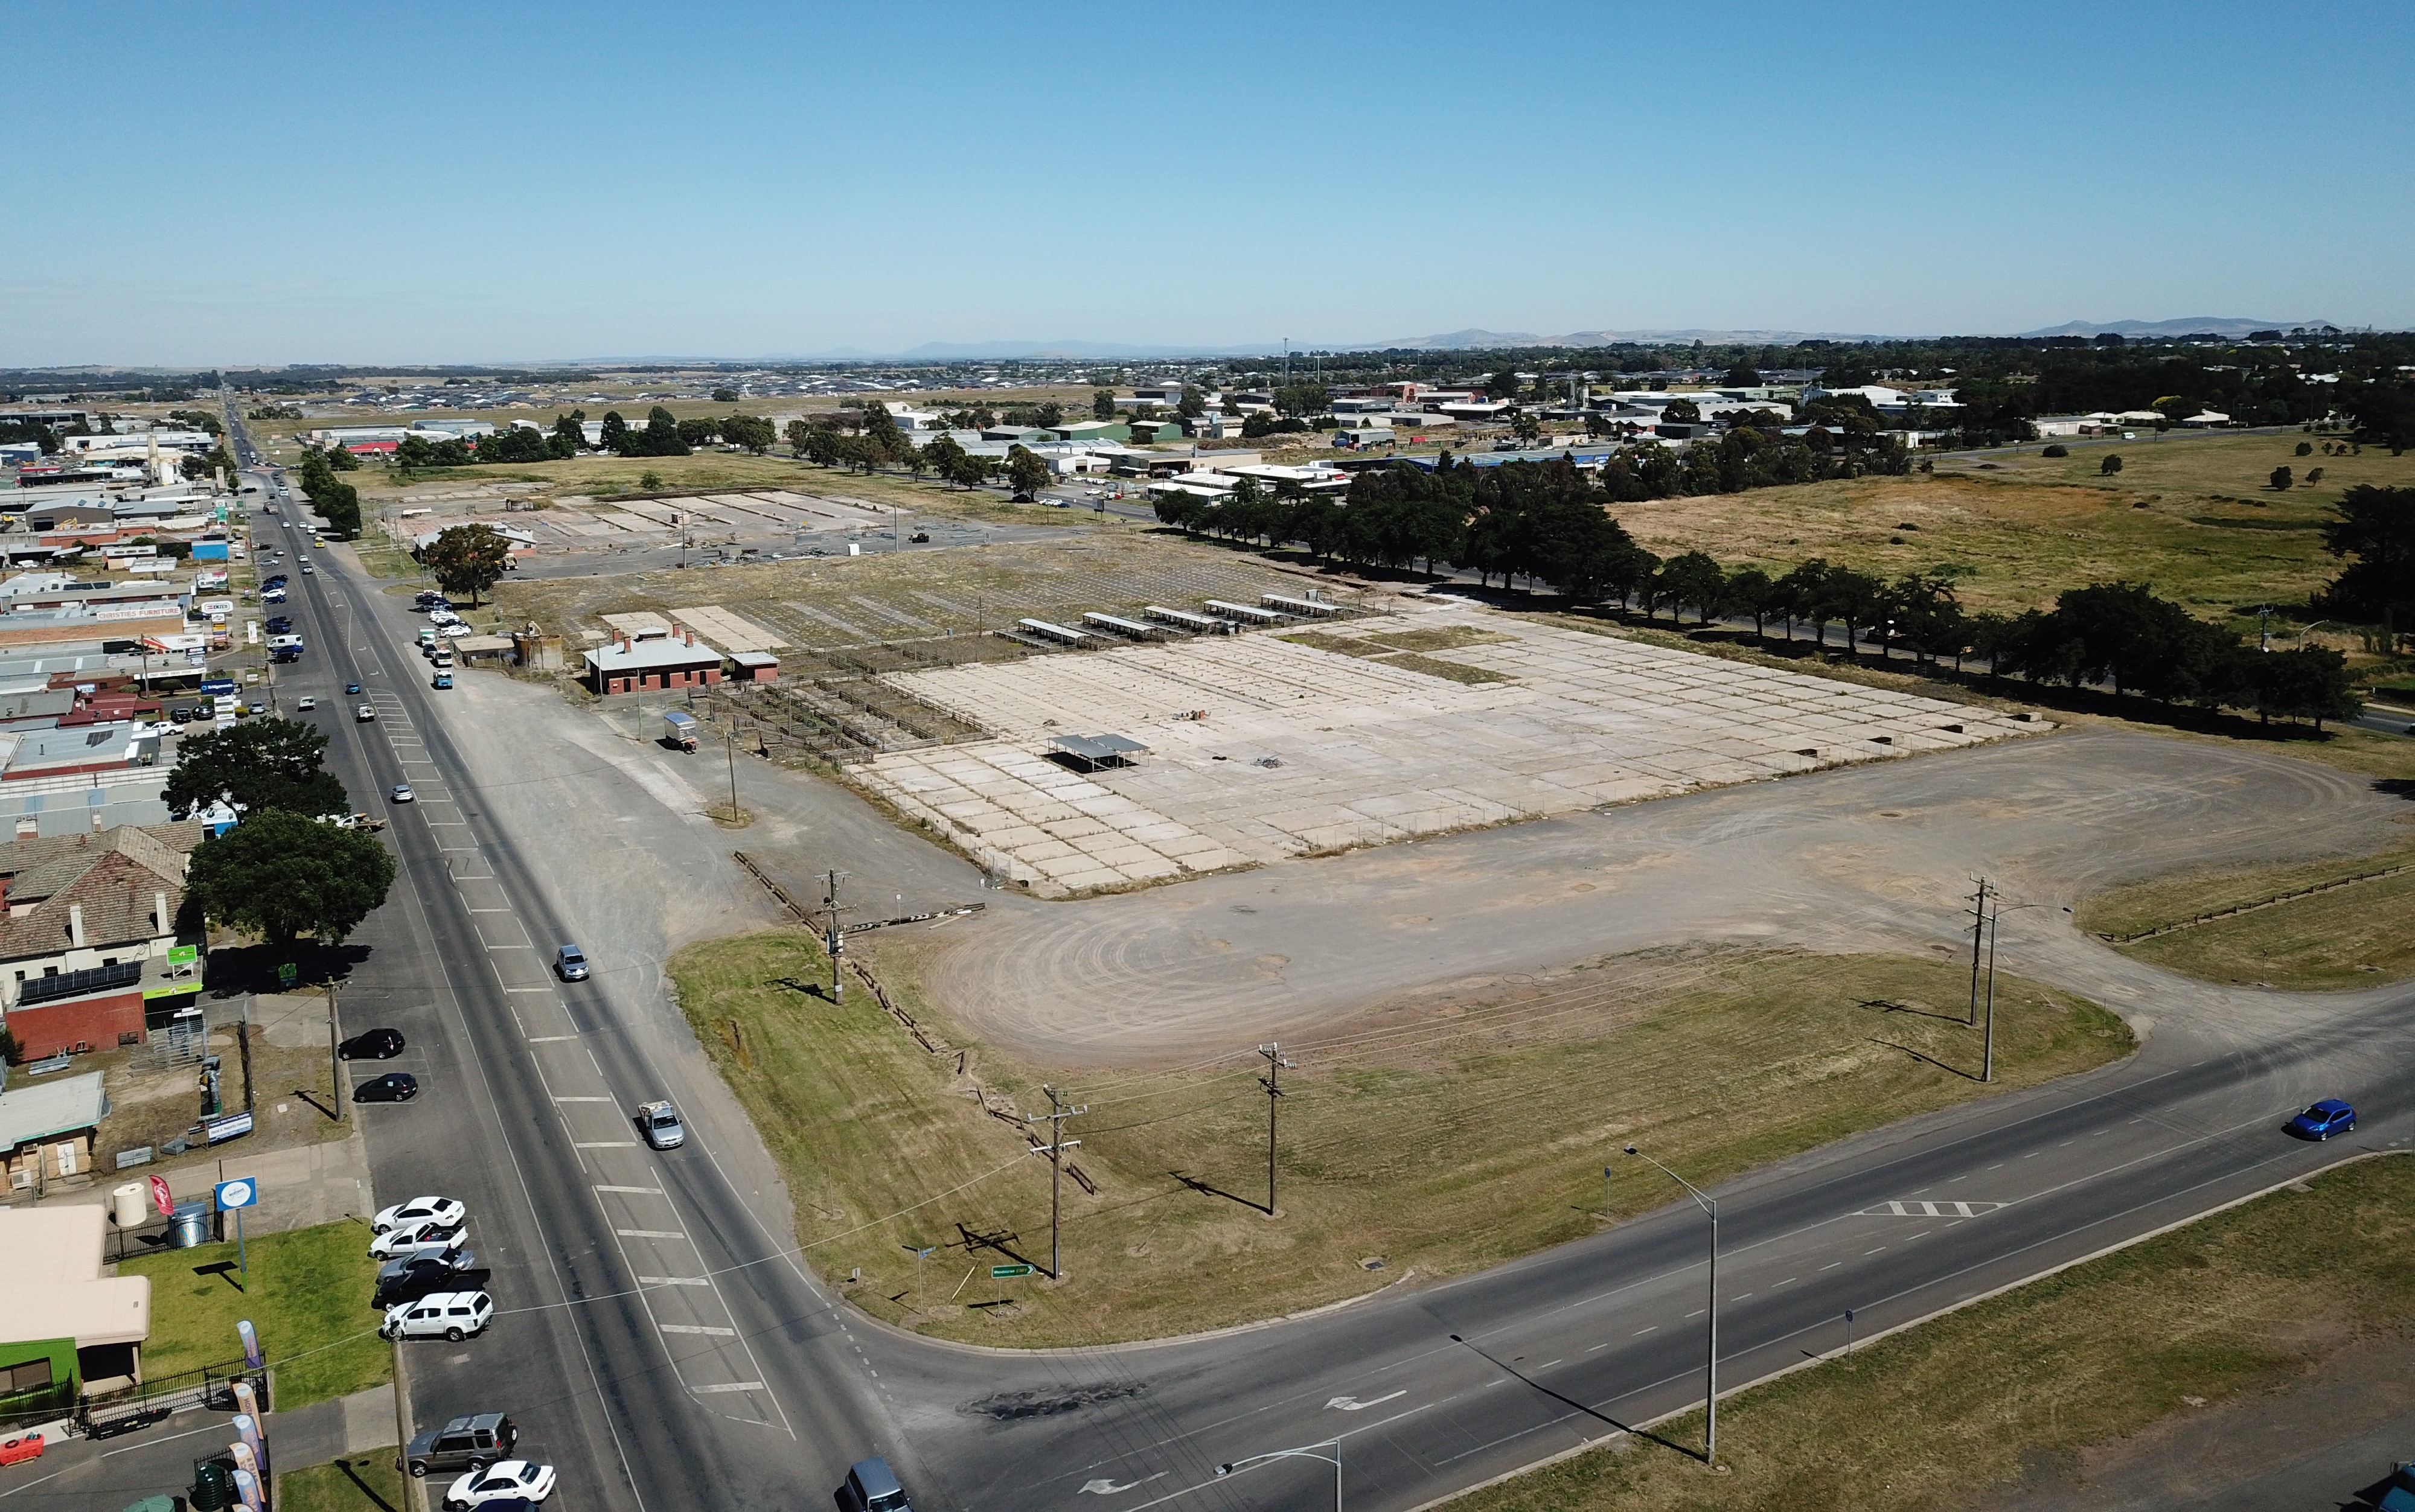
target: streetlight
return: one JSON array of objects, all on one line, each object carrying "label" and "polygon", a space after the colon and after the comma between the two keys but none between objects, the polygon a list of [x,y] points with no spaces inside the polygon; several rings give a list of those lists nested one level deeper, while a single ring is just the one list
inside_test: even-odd
[{"label": "streetlight", "polygon": [[[1300,1447],[1272,1451],[1217,1465],[1214,1478],[1222,1478],[1270,1460],[1290,1458],[1305,1458],[1331,1463],[1335,1470],[1334,1493],[1334,1512],[1341,1512],[1342,1505],[1342,1440],[1337,1438]],[[1328,1447],[1333,1451],[1329,1456],[1317,1451]]]},{"label": "streetlight", "polygon": [[1624,1147],[1627,1155],[1643,1159],[1682,1186],[1710,1218],[1710,1269],[1706,1313],[1708,1335],[1706,1356],[1706,1433],[1705,1464],[1716,1465],[1717,1400],[1717,1271],[1718,1214],[1717,1203],[1662,1163],[1630,1145]]},{"label": "streetlight", "polygon": [[2306,635],[2315,629],[2335,621],[2316,621],[2300,629],[2293,641],[2293,649],[2303,646]]}]

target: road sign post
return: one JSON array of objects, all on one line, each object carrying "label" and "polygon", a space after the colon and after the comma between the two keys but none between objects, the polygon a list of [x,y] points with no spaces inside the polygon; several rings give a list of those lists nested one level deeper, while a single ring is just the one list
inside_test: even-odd
[{"label": "road sign post", "polygon": [[214,1201],[218,1211],[233,1210],[237,1220],[239,1270],[248,1290],[248,1252],[245,1240],[243,1215],[244,1209],[256,1205],[259,1193],[256,1182],[249,1178],[236,1178],[218,1183],[214,1189]]},{"label": "road sign post", "polygon": [[990,1274],[993,1280],[1002,1280],[1028,1277],[1033,1273],[1035,1268],[1031,1264],[1019,1264],[996,1265],[990,1267]]}]

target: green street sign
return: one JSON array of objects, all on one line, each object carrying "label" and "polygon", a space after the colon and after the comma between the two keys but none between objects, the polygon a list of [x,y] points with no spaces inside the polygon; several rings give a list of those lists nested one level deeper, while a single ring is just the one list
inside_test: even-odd
[{"label": "green street sign", "polygon": [[172,946],[168,955],[168,960],[171,966],[187,966],[196,964],[198,957],[198,948],[190,945]]},{"label": "green street sign", "polygon": [[991,1279],[999,1280],[1025,1277],[1033,1274],[1034,1267],[1028,1264],[994,1265],[990,1269]]},{"label": "green street sign", "polygon": [[278,978],[281,985],[291,986],[298,980],[298,967],[295,964],[289,963],[278,966]]}]

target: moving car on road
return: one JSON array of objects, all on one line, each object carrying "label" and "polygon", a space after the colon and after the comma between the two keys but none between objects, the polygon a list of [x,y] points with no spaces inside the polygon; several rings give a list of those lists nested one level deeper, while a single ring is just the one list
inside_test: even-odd
[{"label": "moving car on road", "polygon": [[389,796],[394,803],[408,803],[415,801],[415,793],[412,786],[406,783],[394,785]]},{"label": "moving car on road", "polygon": [[458,1226],[466,1220],[466,1206],[459,1200],[431,1194],[415,1197],[406,1202],[386,1207],[373,1216],[371,1222],[373,1232],[382,1234],[393,1229],[432,1221],[450,1226]]},{"label": "moving car on road", "polygon": [[493,1316],[493,1301],[485,1291],[436,1293],[413,1302],[399,1304],[388,1310],[379,1334],[384,1339],[442,1337],[455,1343],[484,1331]]},{"label": "moving car on road", "polygon": [[405,1038],[399,1031],[390,1027],[381,1027],[365,1031],[343,1041],[338,1048],[338,1057],[344,1059],[389,1059],[401,1052],[405,1045]]},{"label": "moving car on road", "polygon": [[565,943],[558,948],[555,963],[555,970],[564,981],[585,981],[591,976],[589,963],[578,946],[574,943]]},{"label": "moving car on road", "polygon": [[306,712],[315,710],[316,701],[314,696],[306,696],[299,699],[296,708],[296,712]]},{"label": "moving car on road", "polygon": [[507,1457],[518,1436],[516,1424],[503,1414],[483,1414],[452,1418],[440,1428],[421,1431],[407,1447],[403,1462],[398,1466],[415,1477],[423,1477],[432,1472],[468,1470],[473,1473]]},{"label": "moving car on road", "polygon": [[2342,1100],[2327,1099],[2313,1104],[2290,1120],[2287,1130],[2300,1137],[2324,1142],[2339,1133],[2352,1131],[2356,1126],[2356,1115],[2353,1107]]},{"label": "moving car on road", "polygon": [[444,1506],[449,1509],[464,1509],[489,1505],[508,1497],[532,1503],[542,1503],[554,1490],[556,1475],[554,1467],[513,1459],[460,1478],[445,1492]]},{"label": "moving car on road", "polygon": [[844,1512],[910,1512],[910,1505],[898,1480],[883,1458],[874,1457],[857,1462],[851,1466],[846,1481],[836,1490],[835,1500]]},{"label": "moving car on road", "polygon": [[373,706],[367,704],[358,705],[355,711],[355,716],[356,722],[372,722],[376,720],[377,714]]},{"label": "moving car on road", "polygon": [[393,1072],[359,1085],[353,1094],[355,1102],[398,1102],[410,1100],[418,1095],[418,1085],[414,1077],[408,1073]]},{"label": "moving car on road", "polygon": [[447,672],[440,672],[431,680],[431,688],[438,690],[448,690],[454,687],[453,677]]},{"label": "moving car on road", "polygon": [[348,696],[359,696],[362,692],[362,686],[356,682],[347,682],[344,692]]},{"label": "moving car on road", "polygon": [[683,1125],[673,1104],[668,1100],[658,1100],[641,1104],[638,1111],[638,1120],[650,1145],[657,1150],[666,1150],[678,1147],[683,1144],[684,1136]]}]

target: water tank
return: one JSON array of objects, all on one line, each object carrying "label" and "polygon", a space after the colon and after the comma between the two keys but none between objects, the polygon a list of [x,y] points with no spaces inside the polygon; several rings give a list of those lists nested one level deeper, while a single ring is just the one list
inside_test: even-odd
[{"label": "water tank", "polygon": [[111,1193],[110,1208],[113,1223],[122,1228],[139,1227],[147,1221],[152,1211],[146,1182],[128,1182],[115,1187]]},{"label": "water tank", "polygon": [[236,1502],[232,1475],[232,1467],[226,1460],[213,1459],[196,1464],[196,1476],[189,1501],[193,1512],[222,1512]]},{"label": "water tank", "polygon": [[185,1249],[202,1246],[210,1242],[210,1221],[205,1204],[196,1202],[177,1205],[173,1215],[171,1242],[172,1248]]}]

